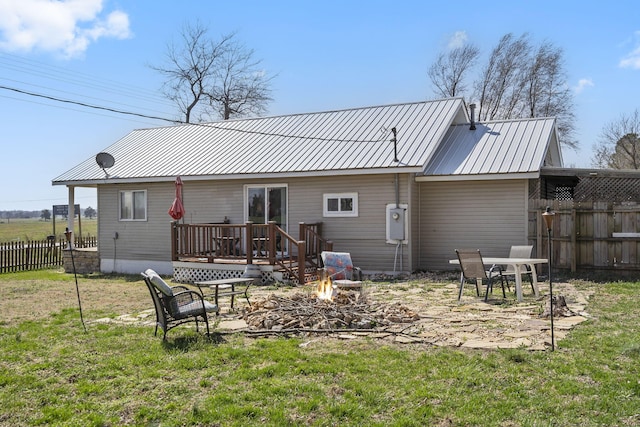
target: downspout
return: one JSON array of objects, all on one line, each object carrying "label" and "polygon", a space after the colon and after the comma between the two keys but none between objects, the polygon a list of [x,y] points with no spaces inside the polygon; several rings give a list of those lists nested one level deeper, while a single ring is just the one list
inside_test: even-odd
[{"label": "downspout", "polygon": [[[397,130],[395,126],[390,130],[392,130],[393,136],[392,141],[394,144],[394,162],[399,163],[399,160],[397,154]],[[396,209],[400,208],[399,207],[399,174],[397,171],[395,174],[395,199]],[[398,249],[400,251],[400,269],[402,272],[403,266],[403,252],[402,241],[398,240],[396,248],[396,259],[397,260]],[[396,263],[394,260],[394,272]]]}]

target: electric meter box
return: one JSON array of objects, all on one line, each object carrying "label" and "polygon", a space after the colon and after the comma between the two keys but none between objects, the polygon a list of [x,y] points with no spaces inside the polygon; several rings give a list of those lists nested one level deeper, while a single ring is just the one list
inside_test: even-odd
[{"label": "electric meter box", "polygon": [[388,238],[392,240],[405,240],[405,232],[406,210],[405,208],[392,208],[388,210],[388,234],[389,232]]}]

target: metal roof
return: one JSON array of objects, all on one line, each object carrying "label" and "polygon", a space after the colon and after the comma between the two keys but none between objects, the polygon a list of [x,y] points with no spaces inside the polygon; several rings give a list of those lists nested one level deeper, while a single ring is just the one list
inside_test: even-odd
[{"label": "metal roof", "polygon": [[[361,173],[377,170],[396,170],[400,167],[422,169],[435,150],[450,126],[468,120],[461,97],[440,100],[324,112],[225,121],[203,124],[191,124],[135,130],[104,150],[115,158],[115,165],[109,169],[110,181],[128,181],[173,179],[177,176],[207,178],[235,177],[248,175],[277,176],[284,174]],[[54,179],[53,184],[60,185],[97,184],[105,182],[105,175],[92,157]],[[393,127],[397,128],[397,151],[399,162],[394,162],[394,145],[391,141]]]},{"label": "metal roof", "polygon": [[[543,164],[551,139],[555,137],[555,119],[534,119],[478,123],[474,131],[470,130],[462,97],[440,100],[324,112],[224,121],[202,124],[191,124],[135,130],[104,150],[115,158],[115,165],[108,169],[109,182],[156,181],[172,180],[177,176],[189,179],[212,179],[304,175],[378,173],[403,171],[421,173],[427,176],[492,174],[537,172]],[[93,156],[54,179],[53,185],[93,185],[106,183],[105,176]],[[394,126],[397,131],[397,152],[398,162],[394,161],[394,147],[391,130]]]},{"label": "metal roof", "polygon": [[506,174],[539,172],[544,163],[549,145],[555,140],[555,118],[541,118],[477,123],[475,130],[471,130],[468,124],[451,126],[431,159],[424,169],[424,176]]}]

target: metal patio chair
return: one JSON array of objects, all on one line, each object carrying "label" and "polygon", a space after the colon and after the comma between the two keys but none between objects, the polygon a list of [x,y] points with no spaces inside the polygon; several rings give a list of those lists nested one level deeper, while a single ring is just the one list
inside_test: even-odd
[{"label": "metal patio chair", "polygon": [[506,298],[504,283],[504,278],[502,274],[502,269],[499,265],[494,265],[488,270],[485,269],[481,254],[479,249],[455,249],[460,265],[461,271],[460,290],[459,288],[458,302],[461,298],[465,281],[474,281],[477,295],[480,296],[478,282],[481,281],[486,284],[486,288],[484,300],[487,301],[489,292],[493,291],[493,281],[499,277],[501,282],[503,298]]},{"label": "metal patio chair", "polygon": [[[509,258],[530,258],[533,249],[533,245],[517,245],[515,246],[511,246],[509,256]],[[509,282],[509,276],[514,276],[514,282],[515,280],[515,274],[517,274],[513,266],[507,265],[504,269],[502,273],[505,278],[507,285],[507,287],[510,291]],[[520,275],[528,275],[532,290],[535,292],[533,283],[533,279],[531,271],[528,266],[521,266]]]},{"label": "metal patio chair", "polygon": [[157,336],[158,326],[163,330],[163,340],[166,339],[166,335],[169,330],[177,326],[190,322],[195,322],[197,332],[199,329],[199,319],[205,322],[208,337],[210,334],[209,324],[207,314],[218,312],[218,306],[204,299],[202,295],[194,290],[190,290],[183,286],[169,286],[153,269],[147,269],[145,272],[141,273],[149,290],[153,301],[156,314],[156,325],[154,335]]}]

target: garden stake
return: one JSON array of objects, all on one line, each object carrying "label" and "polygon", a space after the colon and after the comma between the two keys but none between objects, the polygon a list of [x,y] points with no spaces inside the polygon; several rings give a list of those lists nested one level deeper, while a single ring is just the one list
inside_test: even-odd
[{"label": "garden stake", "polygon": [[553,290],[551,264],[552,266],[552,247],[551,236],[553,221],[555,215],[552,211],[551,213],[551,209],[548,205],[545,212],[542,215],[547,227],[548,239],[548,274],[549,278],[550,300],[551,343],[551,351],[554,351],[555,347],[554,330],[554,305]]},{"label": "garden stake", "polygon": [[65,233],[68,244],[69,251],[71,255],[72,265],[75,281],[76,290],[79,308],[81,322],[83,327],[84,331],[87,332],[86,326],[84,322],[82,309],[80,296],[78,283],[75,264],[73,254],[73,249],[71,243],[71,239],[72,231],[71,233],[67,227]]}]

